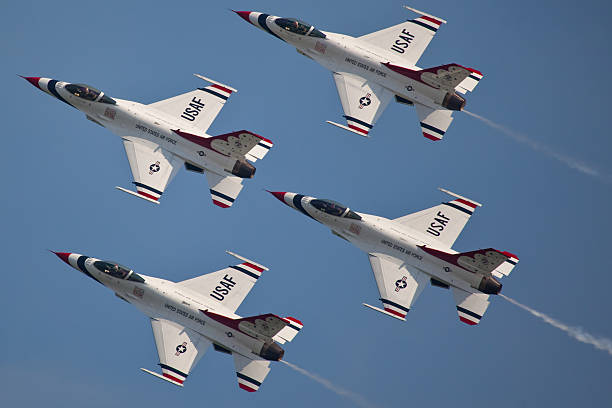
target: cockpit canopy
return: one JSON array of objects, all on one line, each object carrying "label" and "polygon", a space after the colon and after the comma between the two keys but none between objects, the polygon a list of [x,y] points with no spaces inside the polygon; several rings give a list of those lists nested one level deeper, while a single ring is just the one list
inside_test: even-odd
[{"label": "cockpit canopy", "polygon": [[341,204],[332,200],[324,199],[314,199],[309,203],[314,207],[319,210],[324,212],[329,215],[352,219],[361,220],[362,218],[357,214]]},{"label": "cockpit canopy", "polygon": [[322,38],[326,38],[325,34],[316,29],[311,25],[303,21],[295,19],[289,18],[277,18],[274,22],[280,27],[295,34],[302,35],[306,35],[312,37]]},{"label": "cockpit canopy", "polygon": [[95,88],[85,84],[69,84],[64,87],[68,91],[72,94],[88,101],[95,101],[103,103],[112,104],[116,104],[116,101],[109,97],[99,90]]},{"label": "cockpit canopy", "polygon": [[117,263],[104,261],[97,261],[93,264],[96,269],[113,277],[119,279],[128,279],[128,280],[142,283],[146,281],[137,274],[130,269]]}]

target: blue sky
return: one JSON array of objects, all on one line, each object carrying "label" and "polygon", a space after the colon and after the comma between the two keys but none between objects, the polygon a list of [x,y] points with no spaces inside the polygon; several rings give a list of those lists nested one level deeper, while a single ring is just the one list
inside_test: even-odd
[{"label": "blue sky", "polygon": [[[611,86],[605,75],[610,65],[610,6],[604,2],[583,2],[580,9],[560,2],[431,2],[416,0],[409,5],[447,19],[418,64],[424,68],[454,62],[481,70],[486,77],[468,98],[467,109],[527,135],[532,140],[595,167],[601,176],[588,176],[516,141],[468,116],[459,113],[443,142],[432,143],[421,136],[414,109],[392,103],[367,140],[323,123],[327,120],[341,121],[342,112],[331,75],[286,44],[254,28],[227,9],[254,10],[306,20],[321,29],[359,36],[400,22],[411,15],[397,2],[314,1],[308,2],[261,1],[166,3],[111,1],[101,2],[12,2],[4,4],[0,16],[0,71],[5,82],[1,106],[4,141],[0,166],[4,179],[2,214],[3,293],[0,344],[5,351],[0,367],[0,388],[5,406],[105,407],[111,404],[163,407],[176,404],[310,407],[314,404],[341,407],[354,405],[286,367],[276,365],[258,394],[239,391],[230,357],[210,351],[193,371],[183,390],[141,373],[139,367],[154,368],[158,361],[149,321],[135,309],[56,259],[46,249],[78,252],[123,263],[138,272],[179,281],[222,268],[234,260],[222,252],[228,248],[270,267],[238,311],[243,316],[270,312],[300,317],[306,328],[286,349],[286,359],[361,394],[379,406],[573,406],[604,406],[611,400],[612,360],[608,354],[575,341],[497,297],[477,328],[459,323],[450,292],[426,288],[404,324],[361,307],[361,302],[376,303],[378,295],[366,255],[266,194],[264,189],[298,192],[338,200],[356,210],[393,218],[434,205],[446,199],[436,188],[442,186],[483,203],[453,247],[460,251],[494,247],[517,253],[522,261],[505,282],[503,293],[574,326],[611,339],[610,211],[612,163],[607,115]],[[181,170],[157,207],[114,190],[115,185],[129,187],[132,177],[119,139],[14,75],[42,76],[90,84],[115,97],[150,103],[202,86],[194,71],[238,88],[209,131],[212,135],[247,128],[276,142],[233,208],[226,211],[211,205],[205,178]]]}]

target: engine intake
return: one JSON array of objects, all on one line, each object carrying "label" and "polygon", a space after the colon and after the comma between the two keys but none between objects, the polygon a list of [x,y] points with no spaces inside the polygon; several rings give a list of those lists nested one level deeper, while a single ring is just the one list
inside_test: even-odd
[{"label": "engine intake", "polygon": [[234,175],[241,178],[252,178],[254,175],[256,170],[253,165],[244,160],[237,160],[231,172]]},{"label": "engine intake", "polygon": [[284,351],[279,345],[274,342],[269,343],[265,343],[262,348],[259,354],[264,359],[272,361],[280,361],[284,355]]},{"label": "engine intake", "polygon": [[455,93],[448,92],[445,96],[441,106],[446,107],[444,108],[451,110],[459,111],[463,109],[466,103],[465,99]]},{"label": "engine intake", "polygon": [[490,294],[497,295],[501,291],[502,285],[495,279],[489,276],[484,276],[479,285],[478,290],[486,294]]}]

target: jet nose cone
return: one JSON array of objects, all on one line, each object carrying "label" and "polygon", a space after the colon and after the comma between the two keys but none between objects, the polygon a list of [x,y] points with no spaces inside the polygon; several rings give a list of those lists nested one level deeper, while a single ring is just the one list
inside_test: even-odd
[{"label": "jet nose cone", "polygon": [[39,85],[38,85],[40,78],[41,77],[27,77],[19,75],[21,77],[29,82],[34,86],[40,89]]},{"label": "jet nose cone", "polygon": [[265,191],[267,191],[274,196],[279,200],[284,203],[286,204],[284,198],[286,192],[275,192],[267,190]]},{"label": "jet nose cone", "polygon": [[249,18],[251,12],[249,11],[241,11],[231,10],[233,11],[241,17],[246,21],[250,23],[251,23],[250,19]]},{"label": "jet nose cone", "polygon": [[50,251],[52,252],[56,255],[62,260],[66,263],[70,265],[69,261],[69,257],[71,254],[72,253]]}]

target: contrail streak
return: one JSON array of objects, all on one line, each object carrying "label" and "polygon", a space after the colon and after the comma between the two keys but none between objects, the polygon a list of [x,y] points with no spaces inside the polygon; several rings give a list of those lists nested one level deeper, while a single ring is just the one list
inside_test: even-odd
[{"label": "contrail streak", "polygon": [[612,177],[608,175],[603,174],[598,170],[591,166],[579,160],[556,151],[550,147],[535,141],[523,134],[515,131],[472,112],[463,110],[463,112],[473,117],[478,119],[491,127],[500,131],[507,136],[518,142],[526,145],[535,151],[541,152],[550,157],[555,159],[569,167],[582,173],[599,179],[607,183],[612,183]]},{"label": "contrail streak", "polygon": [[330,390],[338,395],[346,398],[352,401],[358,406],[366,408],[376,408],[377,406],[367,401],[364,397],[359,394],[342,388],[332,383],[328,380],[299,367],[293,364],[283,360],[280,361],[287,365],[296,371],[317,382],[326,388]]},{"label": "contrail streak", "polygon": [[543,313],[537,311],[517,301],[502,294],[498,294],[504,299],[541,319],[545,322],[565,332],[569,336],[581,342],[592,345],[596,348],[607,352],[612,356],[612,340],[604,337],[596,337],[585,331],[579,327],[571,327]]}]

